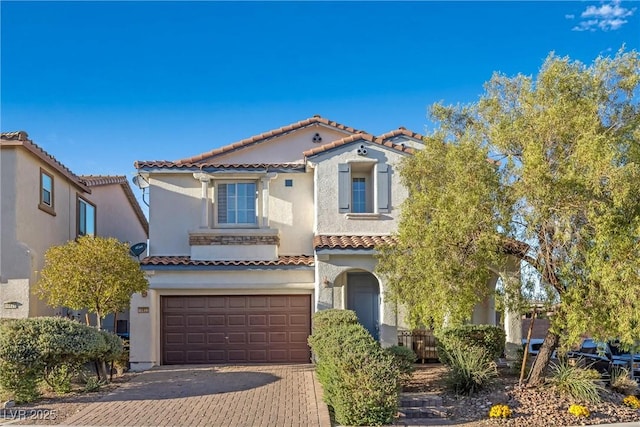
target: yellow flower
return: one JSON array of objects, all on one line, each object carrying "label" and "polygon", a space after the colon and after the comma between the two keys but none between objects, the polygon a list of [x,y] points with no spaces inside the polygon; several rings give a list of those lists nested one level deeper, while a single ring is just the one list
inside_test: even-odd
[{"label": "yellow flower", "polygon": [[507,405],[498,404],[492,406],[489,412],[489,417],[492,418],[509,418],[512,414],[511,410],[510,409]]},{"label": "yellow flower", "polygon": [[640,409],[640,399],[638,399],[638,397],[631,395],[626,397],[623,400],[623,404],[632,408],[636,409]]},{"label": "yellow flower", "polygon": [[586,407],[579,405],[572,404],[569,408],[568,412],[573,415],[577,417],[584,417],[586,418],[590,416],[590,412],[589,411]]}]

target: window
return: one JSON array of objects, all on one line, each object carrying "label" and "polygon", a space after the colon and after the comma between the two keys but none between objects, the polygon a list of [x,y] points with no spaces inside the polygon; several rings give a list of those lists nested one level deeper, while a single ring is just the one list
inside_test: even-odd
[{"label": "window", "polygon": [[352,213],[363,213],[368,212],[367,207],[367,193],[366,178],[362,177],[353,177],[352,180]]},{"label": "window", "polygon": [[54,180],[53,175],[49,173],[43,169],[40,169],[40,188],[39,203],[38,207],[42,210],[52,215],[55,215],[54,204]]},{"label": "window", "polygon": [[94,205],[77,195],[77,233],[78,237],[88,235],[95,236],[96,224],[96,209]]},{"label": "window", "polygon": [[256,207],[257,199],[256,182],[236,182],[234,183],[221,183],[217,185],[217,223],[221,225],[257,225]]},{"label": "window", "polygon": [[388,164],[368,162],[354,162],[338,164],[338,185],[339,213],[368,214],[377,214],[390,212],[390,200],[389,169]]}]

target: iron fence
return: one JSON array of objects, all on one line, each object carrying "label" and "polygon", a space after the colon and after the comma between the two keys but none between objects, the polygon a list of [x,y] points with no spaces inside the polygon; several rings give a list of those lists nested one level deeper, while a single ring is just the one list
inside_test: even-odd
[{"label": "iron fence", "polygon": [[414,330],[412,331],[398,331],[398,345],[410,348],[416,353],[418,361],[422,363],[429,361],[433,361],[437,362],[439,360],[436,348],[437,343],[436,338],[431,330]]}]

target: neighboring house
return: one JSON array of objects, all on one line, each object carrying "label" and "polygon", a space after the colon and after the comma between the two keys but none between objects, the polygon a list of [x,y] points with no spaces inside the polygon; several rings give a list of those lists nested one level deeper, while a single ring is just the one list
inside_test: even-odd
[{"label": "neighboring house", "polygon": [[[78,315],[50,307],[32,292],[44,263],[44,254],[49,247],[63,244],[82,235],[94,235],[117,238],[122,241],[131,243],[146,242],[148,234],[148,223],[125,176],[78,176],[28,138],[27,132],[21,131],[0,134],[0,223],[1,227],[0,244],[0,318],[22,318],[49,315]],[[113,326],[113,321],[104,323],[108,328]],[[128,313],[124,313],[122,319],[128,319]],[[126,328],[127,324],[121,323],[121,327]]]},{"label": "neighboring house", "polygon": [[[313,312],[328,308],[353,309],[370,333],[385,346],[398,344],[398,330],[405,328],[401,310],[385,299],[385,281],[374,274],[376,245],[389,241],[398,224],[400,206],[408,192],[401,184],[398,170],[401,160],[422,147],[422,135],[400,128],[377,137],[317,116],[195,156],[175,161],[137,161],[138,185],[148,190],[150,223],[149,256],[141,262],[150,282],[149,293],[133,295],[131,310],[132,337],[130,358],[133,369],[145,369],[157,364],[264,362],[309,363],[310,353],[307,343]],[[473,322],[495,324],[494,300],[488,299],[474,311]]]}]

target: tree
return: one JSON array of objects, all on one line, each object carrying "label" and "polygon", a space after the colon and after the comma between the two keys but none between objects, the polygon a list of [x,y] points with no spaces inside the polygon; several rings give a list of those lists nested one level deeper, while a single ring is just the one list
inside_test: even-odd
[{"label": "tree", "polygon": [[75,241],[71,241],[63,245],[50,247],[45,254],[45,264],[40,276],[37,291],[50,305],[68,307],[75,310],[85,309],[96,314],[98,328],[101,328],[102,319],[108,314],[122,311],[129,306],[131,294],[147,290],[148,284],[137,261],[130,256],[128,245],[113,238],[84,236]]},{"label": "tree", "polygon": [[[533,368],[529,384],[540,383],[552,352],[560,344],[568,346],[577,342],[583,333],[602,339],[617,337],[629,347],[640,335],[640,61],[638,53],[621,50],[612,58],[602,56],[589,65],[550,54],[536,77],[493,75],[479,101],[467,106],[431,106],[431,116],[441,125],[425,139],[425,148],[405,161],[400,175],[410,194],[402,206],[396,245],[380,248],[378,271],[388,278],[390,296],[407,305],[413,323],[458,323],[469,319],[474,305],[491,293],[486,284],[490,274],[498,274],[513,292],[506,271],[509,256],[535,270],[540,288],[546,291],[549,299],[558,302],[552,325]],[[517,299],[512,291],[511,304]]]}]

